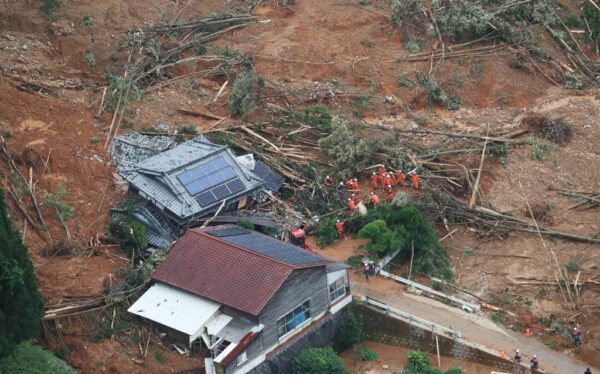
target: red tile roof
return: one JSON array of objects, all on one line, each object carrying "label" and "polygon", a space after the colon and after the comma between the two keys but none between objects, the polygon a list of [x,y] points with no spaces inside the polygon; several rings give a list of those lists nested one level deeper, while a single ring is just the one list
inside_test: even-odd
[{"label": "red tile roof", "polygon": [[215,227],[203,229],[190,229],[179,240],[171,250],[166,258],[153,275],[153,279],[245,312],[257,316],[293,270],[299,268],[325,265],[330,262],[323,258],[323,262],[304,264],[291,265],[240,246],[229,243],[218,237],[206,233]]}]

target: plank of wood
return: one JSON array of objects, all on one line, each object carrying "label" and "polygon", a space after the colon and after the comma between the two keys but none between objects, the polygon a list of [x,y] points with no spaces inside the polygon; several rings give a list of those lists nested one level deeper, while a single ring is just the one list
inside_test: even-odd
[{"label": "plank of wood", "polygon": [[214,120],[222,120],[227,117],[222,117],[209,112],[204,111],[196,109],[197,110],[191,110],[183,108],[181,108],[177,110],[179,112],[186,115],[197,117],[201,117]]}]

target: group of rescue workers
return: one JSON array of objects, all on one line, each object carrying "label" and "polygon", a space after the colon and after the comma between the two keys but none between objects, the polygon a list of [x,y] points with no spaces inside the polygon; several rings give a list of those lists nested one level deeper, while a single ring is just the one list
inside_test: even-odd
[{"label": "group of rescue workers", "polygon": [[[415,171],[405,174],[401,169],[398,172],[388,171],[383,166],[378,168],[376,172],[373,172],[370,178],[372,190],[369,195],[369,207],[374,208],[380,204],[380,199],[376,192],[380,188],[385,195],[385,200],[389,203],[391,203],[396,193],[393,188],[400,188],[405,186],[407,178],[410,178],[410,189],[419,190],[419,176]],[[358,209],[362,202],[359,196],[360,188],[357,178],[350,178],[344,182],[340,182],[336,187],[336,191],[341,201],[346,203],[349,210],[353,215]],[[340,238],[343,237],[345,221],[337,220],[336,225],[336,229]],[[334,187],[334,182],[330,176],[325,176],[323,182],[326,187]]]},{"label": "group of rescue workers", "polygon": [[[572,341],[575,347],[579,347],[581,343],[581,331],[575,326],[571,332]],[[534,353],[530,361],[530,369],[539,369],[539,360]],[[520,364],[522,359],[521,353],[519,349],[515,349],[515,354],[513,360],[515,364]],[[587,368],[584,374],[592,374],[591,368]],[[506,355],[503,351],[499,354],[501,358],[506,359]],[[526,336],[531,336],[531,330],[528,328],[526,332]]]},{"label": "group of rescue workers", "polygon": [[[370,192],[369,199],[370,206],[374,208],[380,203],[380,199],[376,192],[380,188],[385,195],[385,200],[390,204],[395,196],[394,188],[399,188],[405,186],[407,176],[403,171],[394,172],[385,170],[385,167],[381,167],[370,176],[371,186],[374,191]],[[336,189],[336,191],[341,201],[345,202],[352,213],[356,212],[361,201],[359,196],[360,188],[357,178],[350,178],[344,182],[340,182]],[[419,175],[415,172],[411,172],[408,176],[410,179],[410,189],[419,190]],[[323,183],[328,187],[333,187],[334,183],[330,176],[326,176]]]}]

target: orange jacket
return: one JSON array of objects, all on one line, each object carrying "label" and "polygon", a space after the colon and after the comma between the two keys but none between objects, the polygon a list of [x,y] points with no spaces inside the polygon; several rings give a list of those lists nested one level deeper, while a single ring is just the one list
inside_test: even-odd
[{"label": "orange jacket", "polygon": [[337,231],[340,236],[343,235],[344,229],[344,222],[340,221],[341,222],[336,222],[335,226],[336,226]]},{"label": "orange jacket", "polygon": [[419,187],[419,176],[417,174],[413,174],[411,178],[412,187],[414,187],[416,189],[420,188]]},{"label": "orange jacket", "polygon": [[356,211],[357,207],[356,208],[356,204],[353,200],[349,200],[348,203],[348,207],[352,213],[353,212]]},{"label": "orange jacket", "polygon": [[372,188],[377,190],[378,184],[379,179],[377,175],[373,174],[371,176],[371,180]]},{"label": "orange jacket", "polygon": [[375,207],[379,204],[379,199],[377,195],[374,194],[370,196],[371,203],[372,201]]},{"label": "orange jacket", "polygon": [[399,172],[396,177],[396,181],[398,185],[404,185],[405,181],[405,174],[403,172]]}]

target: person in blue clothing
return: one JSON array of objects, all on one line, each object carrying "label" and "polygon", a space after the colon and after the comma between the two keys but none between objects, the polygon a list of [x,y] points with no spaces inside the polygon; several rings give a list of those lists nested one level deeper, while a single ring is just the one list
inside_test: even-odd
[{"label": "person in blue clothing", "polygon": [[343,182],[339,182],[341,183],[336,187],[336,191],[339,197],[342,201],[345,201],[345,190]]},{"label": "person in blue clothing", "polygon": [[583,373],[586,374],[592,374],[592,370],[591,372],[590,368],[587,368],[585,372]]},{"label": "person in blue clothing", "polygon": [[369,282],[369,280],[370,266],[367,264],[365,264],[363,272],[365,276],[367,282]]}]

